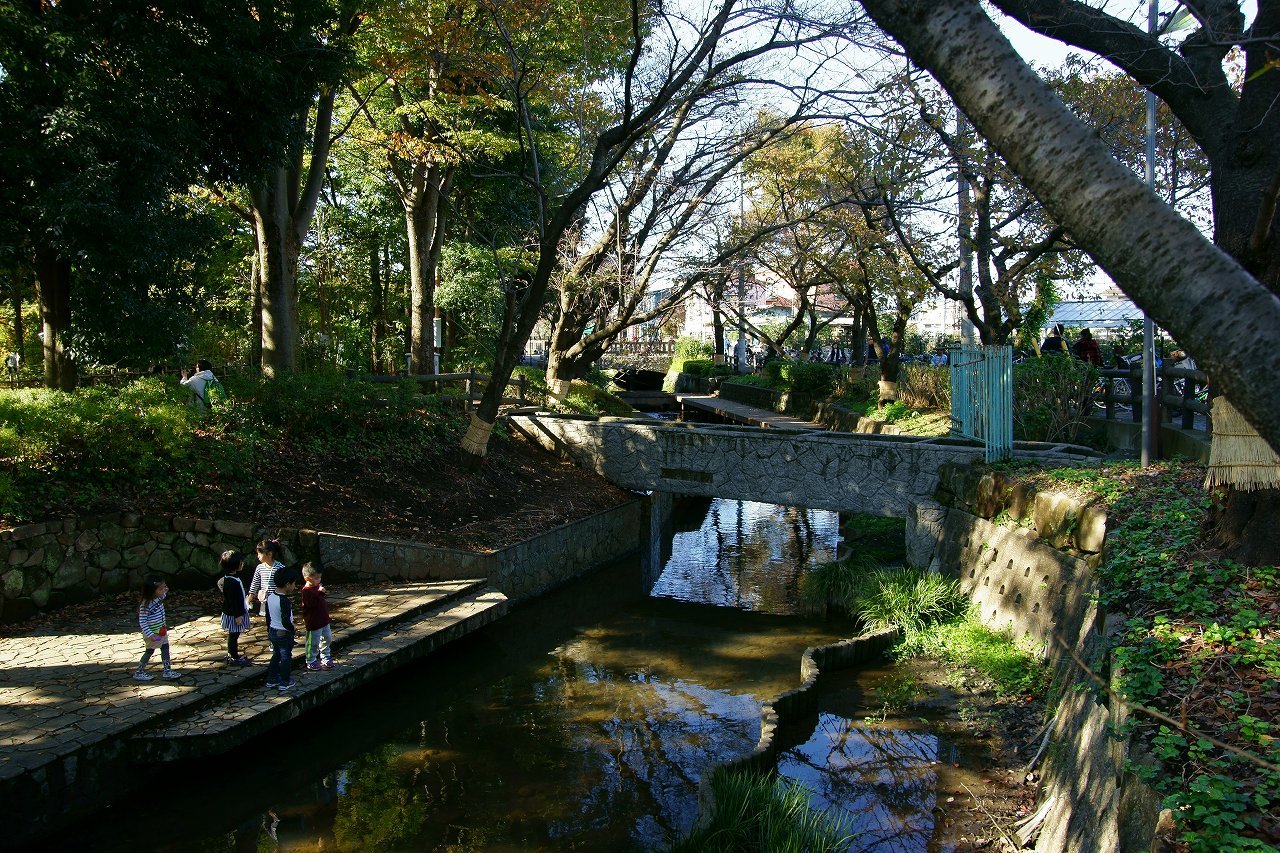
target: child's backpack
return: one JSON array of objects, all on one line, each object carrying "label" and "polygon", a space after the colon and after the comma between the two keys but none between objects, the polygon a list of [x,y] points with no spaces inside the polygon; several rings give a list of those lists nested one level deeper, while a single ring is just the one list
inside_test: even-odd
[{"label": "child's backpack", "polygon": [[206,406],[211,409],[221,405],[229,399],[229,394],[221,382],[215,377],[210,378],[204,387],[203,400]]}]

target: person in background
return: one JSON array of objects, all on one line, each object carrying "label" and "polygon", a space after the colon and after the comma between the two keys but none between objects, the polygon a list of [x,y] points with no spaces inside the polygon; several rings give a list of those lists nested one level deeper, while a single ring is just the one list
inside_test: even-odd
[{"label": "person in background", "polygon": [[146,647],[133,675],[134,680],[145,681],[153,680],[153,676],[145,672],[146,665],[156,648],[160,648],[163,664],[162,677],[168,679],[178,678],[179,674],[171,668],[170,652],[165,610],[163,603],[168,591],[167,583],[160,576],[149,576],[145,579],[141,592],[138,608],[138,622]]},{"label": "person in background", "polygon": [[1070,352],[1063,336],[1064,330],[1062,324],[1057,324],[1052,329],[1050,333],[1041,344],[1040,349],[1042,355],[1047,354],[1066,354]]},{"label": "person in background", "polygon": [[1081,330],[1079,339],[1073,348],[1074,355],[1092,366],[1102,366],[1102,360],[1100,348],[1087,327]]},{"label": "person in background", "polygon": [[214,379],[211,363],[205,360],[198,360],[194,370],[181,369],[181,384],[186,387],[192,392],[193,398],[192,403],[202,410],[208,408],[206,396],[206,388]]},{"label": "person in background", "polygon": [[302,571],[304,583],[301,593],[304,621],[307,630],[306,657],[308,670],[332,669],[334,665],[332,654],[332,635],[325,588],[321,585],[321,571],[311,563],[306,563]]},{"label": "person in background", "polygon": [[268,593],[265,600],[269,639],[273,652],[266,672],[266,688],[285,692],[297,685],[291,678],[291,662],[296,632],[291,601],[287,596],[297,588],[298,577],[296,570],[282,569],[274,574],[275,591]]}]

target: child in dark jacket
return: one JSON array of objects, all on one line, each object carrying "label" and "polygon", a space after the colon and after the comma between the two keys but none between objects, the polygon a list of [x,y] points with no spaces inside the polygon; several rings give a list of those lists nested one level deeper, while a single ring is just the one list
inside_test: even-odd
[{"label": "child in dark jacket", "polygon": [[303,568],[302,573],[305,582],[301,593],[305,626],[307,630],[306,658],[308,670],[332,669],[334,665],[332,654],[332,634],[325,589],[321,583],[321,571],[308,562]]},{"label": "child in dark jacket", "polygon": [[298,578],[296,570],[281,569],[274,573],[274,590],[268,593],[265,599],[269,638],[272,649],[272,656],[267,668],[266,685],[267,689],[277,689],[282,692],[292,689],[296,684],[291,678],[290,668],[296,633],[291,602],[287,595],[296,589]]}]

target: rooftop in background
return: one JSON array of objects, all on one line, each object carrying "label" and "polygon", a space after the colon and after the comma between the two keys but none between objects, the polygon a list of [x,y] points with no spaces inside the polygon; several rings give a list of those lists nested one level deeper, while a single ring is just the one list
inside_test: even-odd
[{"label": "rooftop in background", "polygon": [[1070,328],[1122,328],[1128,326],[1131,320],[1142,320],[1143,312],[1132,301],[1126,299],[1065,302],[1057,303],[1046,324],[1050,328],[1057,324]]}]

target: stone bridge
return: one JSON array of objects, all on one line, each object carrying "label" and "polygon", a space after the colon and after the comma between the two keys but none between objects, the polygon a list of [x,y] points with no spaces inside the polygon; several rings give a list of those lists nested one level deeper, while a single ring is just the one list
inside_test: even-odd
[{"label": "stone bridge", "polygon": [[[953,437],[921,437],[665,422],[648,419],[593,418],[523,411],[508,416],[513,429],[547,449],[562,454],[620,486],[634,490],[728,498],[835,511],[910,518],[917,503],[932,501],[943,463],[982,461],[983,446],[970,440]],[[1079,446],[1015,442],[1015,455],[1056,464],[1079,463],[1099,456],[1095,452]]]}]

